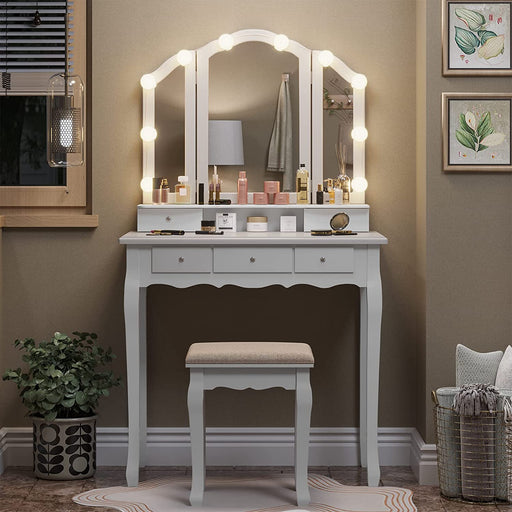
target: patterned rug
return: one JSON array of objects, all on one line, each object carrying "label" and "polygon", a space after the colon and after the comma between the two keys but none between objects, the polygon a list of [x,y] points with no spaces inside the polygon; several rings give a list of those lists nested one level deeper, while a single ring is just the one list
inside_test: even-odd
[{"label": "patterned rug", "polygon": [[412,501],[412,491],[403,488],[383,487],[345,486],[328,477],[317,475],[310,475],[308,479],[311,496],[310,506],[298,508],[295,504],[294,478],[292,474],[267,478],[233,477],[206,478],[204,506],[192,508],[189,504],[190,477],[156,479],[140,483],[137,488],[113,487],[88,491],[74,497],[73,501],[79,504],[94,507],[111,507],[123,512],[207,512],[306,512],[416,512],[416,508]]}]

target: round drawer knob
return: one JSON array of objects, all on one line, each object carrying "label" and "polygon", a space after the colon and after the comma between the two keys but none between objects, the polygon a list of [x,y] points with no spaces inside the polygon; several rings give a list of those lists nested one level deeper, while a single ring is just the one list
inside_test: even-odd
[{"label": "round drawer knob", "polygon": [[320,262],[324,263],[325,261],[326,263],[326,258],[324,257],[320,257]]},{"label": "round drawer knob", "polygon": [[255,258],[254,257],[250,257],[250,262],[253,263],[255,262]]},{"label": "round drawer knob", "polygon": [[168,216],[164,219],[168,222],[172,221],[171,220],[171,217],[169,216]]},{"label": "round drawer knob", "polygon": [[184,257],[181,257],[181,255],[178,259],[179,263],[183,263],[184,261]]}]

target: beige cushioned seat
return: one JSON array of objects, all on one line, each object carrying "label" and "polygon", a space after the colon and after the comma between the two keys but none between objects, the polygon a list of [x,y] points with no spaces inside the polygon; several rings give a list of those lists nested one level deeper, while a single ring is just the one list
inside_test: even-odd
[{"label": "beige cushioned seat", "polygon": [[190,346],[186,358],[186,365],[217,364],[295,364],[314,365],[314,359],[312,351],[309,345],[304,343],[282,342],[208,342],[206,343],[195,343]]}]

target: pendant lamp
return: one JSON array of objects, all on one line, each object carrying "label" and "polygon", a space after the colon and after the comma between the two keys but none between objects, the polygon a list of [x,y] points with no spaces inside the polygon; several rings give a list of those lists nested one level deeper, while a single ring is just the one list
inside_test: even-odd
[{"label": "pendant lamp", "polygon": [[69,18],[68,1],[66,0],[65,27],[65,63],[64,72],[53,75],[49,80],[47,103],[47,156],[48,164],[52,167],[65,167],[82,165],[84,161],[84,85],[79,75],[69,75],[69,57],[68,53],[69,45]]}]

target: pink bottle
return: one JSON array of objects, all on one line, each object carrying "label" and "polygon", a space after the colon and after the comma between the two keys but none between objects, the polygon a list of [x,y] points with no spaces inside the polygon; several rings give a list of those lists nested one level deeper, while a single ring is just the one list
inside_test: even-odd
[{"label": "pink bottle", "polygon": [[239,171],[238,186],[238,204],[247,204],[248,200],[248,183],[246,175],[246,171]]}]

